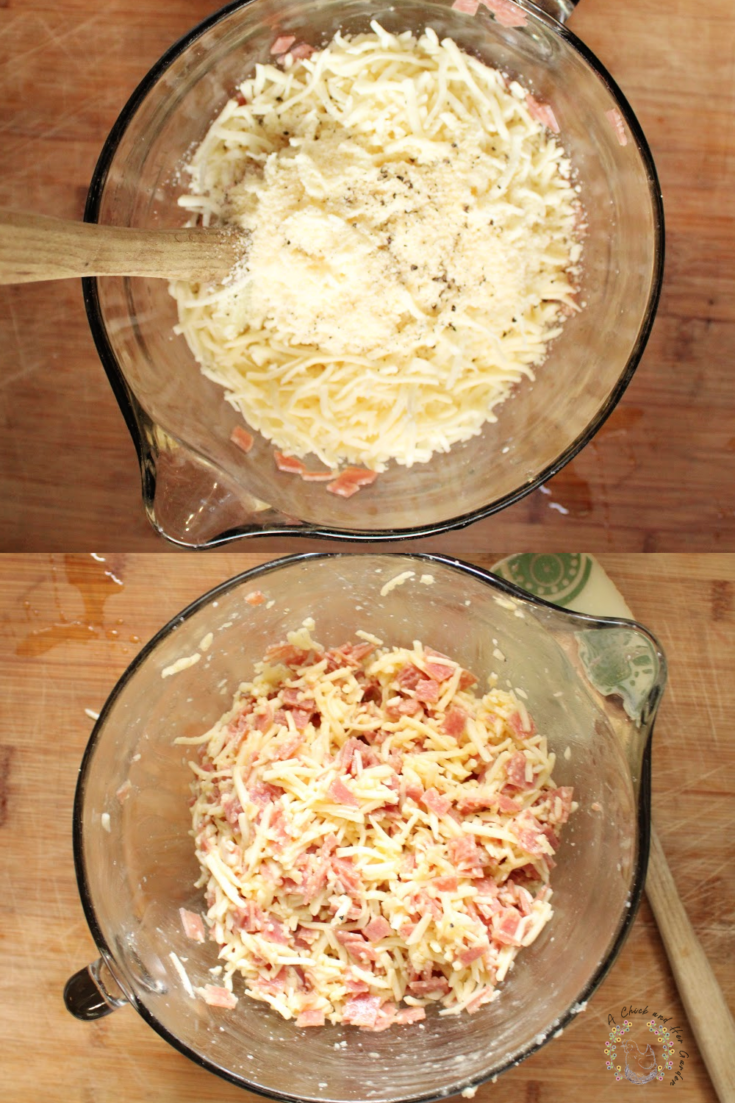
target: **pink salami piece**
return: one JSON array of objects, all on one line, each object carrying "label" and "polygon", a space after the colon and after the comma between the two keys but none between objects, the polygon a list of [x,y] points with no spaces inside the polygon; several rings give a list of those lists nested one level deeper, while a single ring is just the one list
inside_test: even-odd
[{"label": "pink salami piece", "polygon": [[292,35],[290,36],[280,36],[275,40],[270,49],[270,53],[275,56],[286,53],[289,49],[296,41],[296,37]]},{"label": "pink salami piece", "polygon": [[425,791],[421,799],[427,808],[438,816],[443,816],[448,812],[451,806],[451,801],[449,797],[439,794],[435,789],[431,788]]},{"label": "pink salami piece", "polygon": [[180,907],[179,911],[185,935],[191,940],[199,942],[204,942],[206,937],[204,924],[202,916]]},{"label": "pink salami piece", "polygon": [[626,146],[628,140],[624,122],[622,116],[618,110],[614,108],[604,113],[610,122],[616,134],[618,141],[621,146]]},{"label": "pink salami piece", "polygon": [[348,1000],[345,1006],[343,1017],[343,1021],[358,1026],[374,1026],[380,1009],[381,1001],[379,997],[363,995],[357,995]]},{"label": "pink salami piece", "polygon": [[350,789],[338,778],[333,781],[328,790],[327,795],[335,803],[346,807],[359,808],[359,802]]},{"label": "pink salami piece", "polygon": [[529,93],[526,96],[526,104],[531,115],[534,119],[557,134],[561,131],[553,111],[550,105],[541,102]]},{"label": "pink salami piece", "polygon": [[496,21],[501,25],[507,27],[521,27],[527,25],[527,17],[521,8],[508,0],[480,0],[495,16]]},{"label": "pink salami piece", "polygon": [[379,916],[374,918],[368,923],[363,932],[370,942],[378,942],[392,934],[393,931],[390,925],[384,918]]},{"label": "pink salami piece", "polygon": [[348,467],[332,482],[328,484],[326,489],[336,495],[346,498],[351,497],[363,487],[371,485],[377,479],[377,472],[352,467]]},{"label": "pink salami piece", "polygon": [[238,998],[226,988],[209,985],[205,985],[202,991],[204,1002],[211,1006],[228,1009],[233,1009],[237,1006]]},{"label": "pink salami piece", "polygon": [[244,453],[249,453],[253,446],[254,442],[254,437],[241,426],[236,426],[232,431],[230,438],[231,442],[237,445]]}]

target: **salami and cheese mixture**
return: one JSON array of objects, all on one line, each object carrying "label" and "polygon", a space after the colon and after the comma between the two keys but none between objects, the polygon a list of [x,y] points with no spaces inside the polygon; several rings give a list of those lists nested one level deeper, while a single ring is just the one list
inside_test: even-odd
[{"label": "salami and cheese mixture", "polygon": [[[205,923],[220,948],[222,976],[199,992],[209,1003],[232,1008],[238,1003],[232,980],[240,973],[247,993],[303,1027],[343,1022],[374,1031],[425,1018],[425,1006],[437,1002],[443,1015],[476,1010],[493,999],[518,950],[534,941],[551,917],[549,878],[561,828],[574,808],[571,788],[553,785],[554,758],[519,697],[494,687],[482,697],[475,690],[477,679],[454,661],[416,642],[412,649],[384,647],[377,638],[357,632],[358,641],[325,651],[311,639],[312,620],[284,643],[269,648],[252,681],[239,687],[232,708],[202,737],[177,740],[200,748],[200,760],[189,763],[194,773],[193,829],[207,906]],[[181,910],[186,934],[201,941],[206,935],[201,916]]]}]

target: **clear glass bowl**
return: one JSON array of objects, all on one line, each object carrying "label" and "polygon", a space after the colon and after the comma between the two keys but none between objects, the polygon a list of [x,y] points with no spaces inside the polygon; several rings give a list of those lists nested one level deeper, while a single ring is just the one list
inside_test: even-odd
[{"label": "clear glass bowl", "polygon": [[[223,8],[184,37],[156,64],[129,100],[103,148],[89,192],[85,219],[118,226],[169,227],[181,225],[182,163],[245,74],[269,58],[275,36],[288,33],[319,47],[337,31],[365,32],[374,18],[389,30],[434,28],[489,64],[514,75],[539,98],[552,104],[565,146],[578,170],[589,225],[580,298],[587,307],[569,320],[534,382],[523,382],[479,437],[410,469],[394,465],[371,486],[347,501],[275,469],[272,446],[257,434],[255,448],[246,456],[229,441],[239,419],[218,386],[204,378],[183,338],[172,335],[177,313],[164,281],[112,277],[84,280],[87,311],[97,348],[139,453],[145,508],[154,526],[171,540],[185,546],[207,546],[248,535],[298,535],[370,540],[417,537],[460,527],[506,507],[552,476],[590,440],[624,392],[645,347],[658,301],[663,265],[663,210],[651,153],[633,112],[603,66],[565,26],[529,2],[523,4],[527,25],[504,28],[482,7],[474,18],[453,10],[448,0],[397,0],[383,4],[362,0],[256,0]],[[627,144],[622,146],[607,114],[616,109],[623,118]]]},{"label": "clear glass bowl", "polygon": [[[649,840],[650,736],[665,677],[665,660],[655,639],[638,624],[566,612],[533,598],[482,570],[443,556],[347,554],[303,555],[268,563],[219,586],[183,611],[146,645],[112,692],[93,731],[82,765],[74,810],[74,852],[82,903],[102,958],[68,982],[66,1004],[78,1016],[91,1019],[128,1000],[158,1033],[196,1062],[239,1085],[281,1099],[307,1101],[431,1100],[463,1090],[509,1068],[562,1029],[595,989],[617,955],[634,916],[644,884]],[[219,717],[265,648],[313,614],[316,637],[326,646],[338,644],[362,627],[393,645],[409,645],[415,638],[451,655],[482,678],[494,669],[526,693],[528,708],[556,755],[555,782],[573,786],[580,806],[565,829],[552,880],[555,915],[536,942],[519,955],[498,999],[475,1015],[440,1018],[433,1008],[422,1026],[395,1027],[376,1035],[337,1025],[302,1032],[264,1004],[242,997],[234,1013],[215,1009],[187,995],[169,954],[182,958],[193,986],[212,981],[207,970],[216,963],[217,946],[185,939],[177,909],[202,910],[202,893],[192,887],[199,873],[190,833],[188,750],[174,745],[175,736],[200,734]],[[215,639],[202,661],[163,680],[160,672],[181,658],[192,654],[210,631]],[[381,597],[383,584],[408,569],[415,577]],[[242,599],[255,587],[274,605],[251,606]],[[115,794],[129,781],[129,795],[122,803]]]}]

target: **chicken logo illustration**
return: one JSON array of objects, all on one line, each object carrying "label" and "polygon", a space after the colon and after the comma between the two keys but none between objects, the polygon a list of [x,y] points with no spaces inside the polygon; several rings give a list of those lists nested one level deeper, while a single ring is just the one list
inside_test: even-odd
[{"label": "chicken logo illustration", "polygon": [[651,1040],[640,1037],[638,1041],[627,1037],[633,1025],[632,1020],[626,1019],[621,1024],[612,1026],[604,1047],[607,1069],[613,1073],[617,1082],[625,1078],[635,1085],[643,1085],[655,1079],[662,1081],[667,1070],[671,1070],[673,1066],[674,1041],[668,1030],[654,1019],[649,1020],[646,1025],[650,1034],[654,1036]]}]

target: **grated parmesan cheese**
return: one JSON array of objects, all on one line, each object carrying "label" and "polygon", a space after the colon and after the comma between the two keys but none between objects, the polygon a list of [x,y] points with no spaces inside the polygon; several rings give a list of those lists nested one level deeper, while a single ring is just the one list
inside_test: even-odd
[{"label": "grated parmesan cheese", "polygon": [[179,283],[170,288],[178,303],[179,327],[205,374],[226,389],[228,399],[254,428],[291,456],[313,452],[331,469],[345,462],[383,471],[390,459],[409,467],[476,435],[522,376],[532,376],[575,303],[575,281],[581,249],[574,233],[580,210],[564,148],[529,110],[526,90],[428,29],[417,39],[409,32],[393,36],[373,22],[373,33],[347,38],[338,33],[327,47],[286,67],[260,64],[216,119],[188,165],[191,192],[178,202],[202,223],[231,222],[246,231],[249,253],[224,287]]},{"label": "grated parmesan cheese", "polygon": [[161,673],[161,678],[167,678],[193,666],[201,659],[201,653],[196,653],[189,656],[181,658],[172,664],[164,668]]},{"label": "grated parmesan cheese", "polygon": [[453,660],[415,642],[412,648],[389,648],[365,631],[357,634],[363,640],[326,651],[310,636],[315,624],[310,618],[283,643],[269,648],[252,681],[239,686],[232,708],[204,736],[177,738],[179,745],[200,745],[200,760],[190,764],[194,773],[193,831],[207,906],[205,921],[220,950],[224,987],[209,995],[223,1006],[233,999],[233,978],[241,975],[246,991],[301,1027],[343,1022],[374,1030],[423,1018],[427,1006],[438,1001],[444,1015],[471,1011],[493,1000],[519,949],[532,943],[552,916],[548,873],[561,826],[574,808],[571,789],[553,789],[553,756],[517,697],[494,688],[480,698],[470,689],[477,680]]}]

